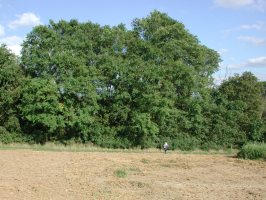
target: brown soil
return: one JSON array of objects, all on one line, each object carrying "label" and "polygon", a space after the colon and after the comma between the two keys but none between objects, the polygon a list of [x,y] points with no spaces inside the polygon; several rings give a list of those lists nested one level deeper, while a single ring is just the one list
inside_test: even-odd
[{"label": "brown soil", "polygon": [[[126,153],[96,152],[84,152],[80,153],[72,152],[47,152],[24,150],[2,150],[0,153],[0,198],[5,200],[10,199],[42,199],[44,200],[49,199],[60,200],[71,199],[75,200],[84,199],[119,199],[123,200],[150,199],[156,200],[163,199],[208,199],[212,200],[219,199],[251,199],[266,199],[266,162],[262,161],[253,161],[241,160],[227,156],[217,155],[193,155],[179,154],[171,152],[168,154],[158,153]],[[118,170],[125,172],[124,177],[119,177]]]}]

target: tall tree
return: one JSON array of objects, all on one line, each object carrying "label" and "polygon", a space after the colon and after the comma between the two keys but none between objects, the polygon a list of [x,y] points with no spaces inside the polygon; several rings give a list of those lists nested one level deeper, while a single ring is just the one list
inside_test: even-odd
[{"label": "tall tree", "polygon": [[[91,141],[101,145],[111,145],[123,147],[137,146],[146,147],[158,145],[161,140],[168,138],[177,141],[181,138],[201,140],[205,130],[204,125],[207,120],[204,114],[210,100],[210,86],[212,82],[212,73],[218,69],[219,55],[214,51],[201,44],[197,38],[186,30],[183,24],[171,18],[166,14],[154,11],[148,17],[134,20],[132,30],[127,30],[123,24],[114,27],[102,26],[89,22],[80,24],[77,20],[55,22],[51,21],[49,25],[35,27],[23,44],[22,57],[22,65],[24,72],[45,88],[42,82],[47,79],[47,85],[53,83],[50,89],[56,89],[55,98],[64,109],[59,116],[62,116],[64,135],[69,138],[76,137],[84,141]],[[25,96],[23,105],[27,105],[27,100]]]},{"label": "tall tree", "polygon": [[[26,40],[23,45],[22,56],[22,65],[26,74],[34,78],[35,82],[39,82],[40,87],[49,87],[42,84],[44,79],[48,80],[47,83],[52,83],[51,88],[56,99],[62,108],[62,114],[58,117],[62,116],[64,130],[62,132],[64,138],[68,138],[75,137],[83,141],[89,140],[91,130],[89,127],[95,124],[97,112],[99,108],[97,102],[98,95],[96,90],[97,88],[94,83],[98,81],[94,77],[96,68],[92,66],[88,67],[88,64],[93,62],[92,58],[96,55],[92,49],[97,47],[92,45],[94,38],[98,37],[99,26],[91,23],[80,24],[75,20],[71,20],[69,23],[65,21],[61,21],[56,24],[52,20],[48,26],[38,26],[34,28],[32,32],[28,35]],[[48,95],[44,95],[44,101],[50,101]],[[54,119],[49,126],[52,127],[54,122],[58,121],[58,119]],[[31,105],[26,97],[24,104]],[[58,129],[50,129],[55,131]],[[31,123],[35,126],[34,122]]]},{"label": "tall tree", "polygon": [[[186,30],[183,24],[171,18],[166,14],[154,10],[148,17],[141,19],[135,19],[133,23],[133,32],[136,36],[138,42],[132,42],[128,49],[130,53],[134,52],[135,56],[141,58],[147,71],[147,81],[153,86],[154,94],[157,98],[150,96],[149,100],[157,99],[158,104],[153,107],[145,107],[149,110],[161,110],[153,113],[153,118],[159,120],[155,122],[160,125],[160,135],[169,137],[173,139],[186,137],[187,134],[191,136],[200,138],[203,131],[203,125],[204,117],[202,113],[204,108],[204,104],[208,103],[209,99],[209,88],[212,82],[212,74],[218,69],[219,55],[214,51],[201,44],[197,38]],[[148,94],[152,91],[148,89]],[[154,77],[150,78],[151,74]],[[148,81],[153,80],[153,82]]]}]

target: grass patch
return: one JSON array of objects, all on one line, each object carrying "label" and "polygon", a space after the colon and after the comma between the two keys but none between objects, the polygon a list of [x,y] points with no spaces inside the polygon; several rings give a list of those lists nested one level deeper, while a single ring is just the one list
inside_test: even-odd
[{"label": "grass patch", "polygon": [[225,149],[217,149],[219,150],[213,149],[204,150],[200,149],[196,149],[191,151],[183,151],[177,150],[178,153],[185,154],[190,154],[207,155],[236,155],[239,151],[240,150],[229,148]]},{"label": "grass patch", "polygon": [[[146,149],[135,148],[129,149],[122,149],[104,148],[90,143],[86,144],[75,143],[67,144],[48,142],[42,145],[40,144],[14,143],[6,144],[0,143],[0,150],[18,150],[23,149],[37,151],[46,151],[67,152],[108,152],[112,153],[113,152],[134,153],[164,153],[159,149],[154,148]],[[171,153],[186,154],[191,154],[216,155],[214,154],[223,155],[236,155],[238,151],[234,149],[223,149],[219,150],[201,150],[185,151],[177,150],[171,151]],[[144,158],[144,159],[141,160],[142,163],[147,164],[151,162],[151,161]]]},{"label": "grass patch", "polygon": [[125,169],[118,169],[114,172],[115,176],[116,176],[120,178],[124,178],[127,177],[127,173]]},{"label": "grass patch", "polygon": [[76,143],[71,144],[67,144],[48,142],[42,145],[43,144],[38,144],[18,143],[13,143],[5,144],[0,142],[0,150],[20,150],[20,149],[24,150],[45,151],[55,151],[62,152],[60,151],[73,152],[114,152],[135,153],[156,153],[160,152],[160,150],[155,148],[149,149],[132,148],[130,149],[121,149],[105,148],[94,145],[90,143],[86,144]]},{"label": "grass patch", "polygon": [[261,159],[266,160],[266,144],[264,143],[251,143],[243,146],[240,151],[237,155],[239,158],[250,159]]},{"label": "grass patch", "polygon": [[0,142],[0,149],[3,150],[15,150],[22,149],[40,151],[74,151],[72,152],[81,151],[93,151],[98,149],[89,144],[76,144],[66,145],[58,143],[47,143],[43,145],[39,144],[34,144],[20,143],[2,144]]},{"label": "grass patch", "polygon": [[133,167],[135,168],[130,167],[132,168],[121,168],[114,171],[115,176],[120,178],[124,178],[130,175],[136,175],[141,173],[141,170],[138,168]]}]

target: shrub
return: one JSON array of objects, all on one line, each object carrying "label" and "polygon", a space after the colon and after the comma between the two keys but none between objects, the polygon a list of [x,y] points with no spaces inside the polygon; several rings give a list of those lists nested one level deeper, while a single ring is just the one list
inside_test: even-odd
[{"label": "shrub", "polygon": [[175,149],[179,149],[183,151],[188,151],[196,149],[199,145],[199,142],[195,137],[187,135],[188,134],[182,134],[184,135],[180,135],[176,138],[171,140],[173,141],[170,142],[170,149],[175,150]]},{"label": "shrub", "polygon": [[223,148],[223,146],[218,145],[214,142],[212,141],[208,141],[210,142],[205,142],[201,144],[200,149],[204,150],[205,151],[214,150],[218,150]]},{"label": "shrub", "polygon": [[237,156],[240,158],[249,159],[262,159],[266,160],[266,144],[264,143],[254,143],[250,144],[247,144],[243,146]]},{"label": "shrub", "polygon": [[19,133],[12,133],[7,130],[6,129],[5,127],[1,126],[0,127],[0,143],[8,144],[9,143],[17,143],[24,142],[28,141],[26,137]]}]

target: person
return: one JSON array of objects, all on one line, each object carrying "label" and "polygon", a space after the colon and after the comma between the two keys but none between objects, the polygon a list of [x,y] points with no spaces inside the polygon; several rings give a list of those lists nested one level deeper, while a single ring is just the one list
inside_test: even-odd
[{"label": "person", "polygon": [[163,148],[166,155],[167,149],[168,151],[169,146],[166,141],[163,146]]}]

